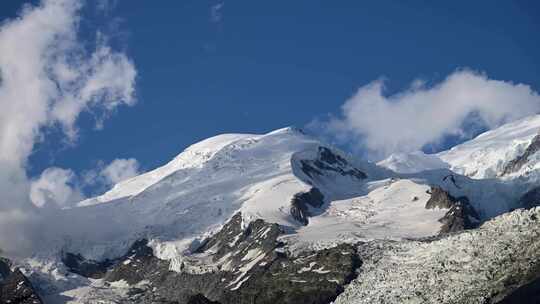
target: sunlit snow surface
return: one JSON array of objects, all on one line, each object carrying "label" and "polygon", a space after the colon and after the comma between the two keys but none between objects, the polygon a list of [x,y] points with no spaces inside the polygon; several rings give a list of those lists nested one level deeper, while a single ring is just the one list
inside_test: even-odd
[{"label": "sunlit snow surface", "polygon": [[415,238],[429,236],[437,233],[441,225],[438,221],[448,210],[438,209],[429,210],[424,207],[430,195],[425,192],[430,189],[427,185],[417,184],[410,180],[394,180],[388,179],[367,184],[371,191],[367,195],[344,200],[333,201],[324,213],[311,219],[309,225],[299,228],[296,233],[282,238],[289,243],[292,249],[299,248],[314,248],[325,247],[340,242],[354,242],[360,240]]},{"label": "sunlit snow surface", "polygon": [[[540,115],[535,115],[502,126],[496,129],[483,133],[469,141],[437,154],[425,154],[421,152],[394,154],[377,164],[400,173],[413,173],[431,169],[448,168],[455,172],[475,179],[498,178],[507,163],[523,153],[534,137],[540,130]],[[528,166],[506,178],[512,178],[532,173],[531,178],[538,179],[537,171],[540,167],[540,157],[529,158]]]},{"label": "sunlit snow surface", "polygon": [[[451,169],[457,173],[469,176],[473,178],[495,178],[500,174],[504,166],[511,160],[522,154],[530,143],[534,136],[538,134],[540,130],[540,115],[535,115],[503,126],[494,130],[483,133],[474,139],[452,148],[448,151],[439,153],[438,156],[444,161],[449,164]],[[516,172],[514,176],[521,176],[526,173],[525,171],[532,172],[540,167],[540,159],[530,159],[529,166],[520,172]]]}]

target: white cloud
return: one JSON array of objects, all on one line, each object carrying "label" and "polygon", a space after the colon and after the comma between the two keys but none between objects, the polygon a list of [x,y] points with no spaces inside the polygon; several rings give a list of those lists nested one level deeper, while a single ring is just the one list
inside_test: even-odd
[{"label": "white cloud", "polygon": [[[95,49],[89,50],[78,40],[79,14],[82,7],[82,0],[44,0],[37,6],[26,6],[17,18],[0,23],[0,202],[0,231],[5,231],[3,225],[36,217],[29,195],[32,186],[26,174],[27,161],[37,141],[43,140],[47,129],[58,126],[67,139],[73,142],[77,137],[77,120],[82,111],[92,111],[97,118],[97,125],[119,106],[134,104],[136,70],[133,64],[125,54],[113,51],[107,44],[107,40],[102,33],[96,33],[97,43]],[[3,234],[0,238],[0,248],[6,250],[5,245],[16,246],[17,239],[10,243],[6,241],[7,236]],[[64,198],[62,191],[58,192],[51,191],[61,203]],[[62,189],[68,192],[62,185],[56,185],[55,190]],[[26,216],[6,216],[21,213]],[[44,172],[45,176],[51,172]]]},{"label": "white cloud", "polygon": [[54,167],[52,167],[43,171],[40,177],[31,182],[30,195],[32,203],[38,207],[67,207],[85,198],[76,185],[76,177],[73,171]]},{"label": "white cloud", "polygon": [[100,175],[104,177],[108,185],[113,185],[120,182],[135,176],[139,175],[139,164],[137,160],[133,158],[127,159],[115,159],[107,166],[102,170]]},{"label": "white cloud", "polygon": [[540,96],[527,85],[490,79],[486,75],[468,70],[461,70],[449,75],[443,82],[431,87],[426,87],[424,82],[415,81],[409,89],[390,96],[384,95],[384,81],[378,80],[362,87],[342,107],[342,115],[337,118],[332,118],[323,125],[329,133],[340,139],[354,142],[360,147],[367,149],[372,158],[380,158],[394,152],[408,152],[422,149],[425,145],[437,143],[450,135],[465,137],[470,135],[464,125],[474,119],[473,124],[480,124],[488,128],[493,128],[501,124],[540,112]]},{"label": "white cloud", "polygon": [[0,114],[0,149],[3,153],[0,157],[4,161],[24,163],[40,134],[42,128],[57,124],[61,125],[68,136],[73,139],[76,135],[75,123],[80,113],[92,107],[97,107],[109,111],[121,104],[133,104],[134,81],[136,74],[134,66],[124,54],[113,52],[100,40],[95,51],[88,53],[77,40],[78,12],[81,7],[80,1],[70,0],[45,0],[41,6],[24,10],[21,17],[6,23],[0,28],[0,68],[2,79],[0,90],[0,103],[2,107]]}]

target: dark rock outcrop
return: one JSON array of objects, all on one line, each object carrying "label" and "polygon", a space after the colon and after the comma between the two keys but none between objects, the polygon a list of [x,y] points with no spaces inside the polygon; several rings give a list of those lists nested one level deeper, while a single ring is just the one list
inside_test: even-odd
[{"label": "dark rock outcrop", "polygon": [[255,279],[250,279],[237,291],[227,291],[220,301],[224,303],[261,303],[265,304],[282,303],[331,303],[343,290],[345,285],[349,283],[356,275],[355,270],[362,264],[356,255],[353,247],[349,245],[341,245],[334,248],[320,251],[307,253],[293,259],[285,256],[277,256],[268,266],[257,268],[253,274]]},{"label": "dark rock outcrop", "polygon": [[[138,242],[107,274],[105,279],[109,281],[126,280],[130,285],[145,282],[145,286],[137,286],[137,294],[127,299],[132,303],[236,303],[296,303],[330,303],[356,275],[356,270],[362,264],[355,252],[355,246],[343,244],[333,248],[316,251],[305,252],[294,256],[287,254],[278,238],[283,233],[280,226],[260,220],[251,221],[246,227],[242,227],[242,214],[236,214],[221,230],[207,240],[191,255],[186,256],[179,262],[171,262],[157,259],[151,252],[145,241]],[[172,263],[177,263],[174,267],[176,271],[171,270]]]},{"label": "dark rock outcrop", "polygon": [[194,253],[202,253],[209,250],[215,246],[219,246],[221,250],[221,248],[229,248],[233,246],[238,242],[246,238],[247,234],[243,232],[242,225],[242,218],[241,213],[236,213],[222,229],[213,236],[205,240],[201,245]]},{"label": "dark rock outcrop", "polygon": [[506,175],[515,172],[519,171],[527,162],[529,157],[536,153],[536,152],[540,151],[540,133],[533,138],[531,142],[522,155],[521,155],[507,163],[503,169],[501,175]]},{"label": "dark rock outcrop", "polygon": [[62,261],[71,272],[78,274],[85,277],[96,279],[102,278],[106,274],[107,270],[114,262],[109,260],[100,261],[88,260],[79,254],[75,254],[67,252],[62,255]]},{"label": "dark rock outcrop", "polygon": [[143,280],[152,267],[158,268],[163,263],[155,257],[151,248],[147,246],[147,239],[142,239],[135,242],[124,256],[118,259],[115,266],[111,267],[110,271],[106,273],[105,278],[108,281],[113,281],[124,280],[130,284],[135,284]]},{"label": "dark rock outcrop", "polygon": [[63,253],[62,257],[62,261],[69,271],[88,278],[99,279],[104,278],[109,270],[122,261],[124,262],[134,257],[141,258],[152,256],[153,258],[153,252],[151,248],[147,247],[147,239],[140,239],[132,244],[132,245],[125,255],[119,258],[112,260],[106,259],[102,261],[97,261],[85,258],[81,255],[67,252]]},{"label": "dark rock outcrop", "polygon": [[463,197],[458,200],[443,217],[439,221],[443,224],[441,228],[440,233],[448,233],[460,231],[468,229],[472,229],[477,227],[479,222],[478,216],[476,212],[470,204],[467,198]]},{"label": "dark rock outcrop", "polygon": [[446,191],[440,187],[436,186],[430,189],[429,193],[431,196],[427,202],[425,208],[428,209],[440,208],[443,209],[450,209],[454,205],[457,200],[451,195]]},{"label": "dark rock outcrop", "polygon": [[11,273],[11,265],[10,261],[4,258],[0,257],[0,282],[5,278]]},{"label": "dark rock outcrop", "polygon": [[479,222],[479,217],[477,213],[471,205],[467,197],[462,197],[456,198],[440,187],[431,187],[430,193],[431,197],[427,202],[425,208],[430,209],[438,208],[443,209],[449,209],[447,212],[439,221],[443,224],[439,233],[443,234],[460,231],[467,229],[471,229],[476,228]]},{"label": "dark rock outcrop", "polygon": [[344,158],[325,147],[318,147],[317,158],[314,160],[301,160],[300,162],[302,171],[311,178],[324,175],[325,171],[335,172],[343,176],[351,176],[361,180],[367,178],[366,174],[358,169],[350,165]]},{"label": "dark rock outcrop", "polygon": [[11,272],[9,267],[9,263],[6,259],[0,258],[0,272],[2,272],[2,279],[0,279],[0,303],[23,304],[42,304],[43,302],[28,279],[24,275],[18,268]]},{"label": "dark rock outcrop", "polygon": [[310,212],[310,207],[316,208],[320,208],[324,203],[324,196],[317,188],[313,187],[307,192],[296,193],[291,201],[290,213],[292,217],[304,225],[307,225],[309,222],[308,218],[312,215]]}]

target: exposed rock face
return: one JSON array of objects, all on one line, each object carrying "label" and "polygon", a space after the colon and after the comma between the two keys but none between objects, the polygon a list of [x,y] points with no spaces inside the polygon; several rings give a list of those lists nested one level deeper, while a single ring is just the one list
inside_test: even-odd
[{"label": "exposed rock face", "polygon": [[355,252],[355,246],[346,244],[325,250],[304,252],[294,256],[287,253],[278,238],[283,233],[280,225],[268,223],[260,219],[251,222],[244,228],[241,214],[236,214],[221,230],[204,242],[193,254],[177,260],[166,261],[156,258],[144,240],[135,243],[126,255],[120,259],[105,276],[105,280],[112,282],[122,280],[126,281],[131,287],[125,299],[126,303],[254,303],[315,303],[330,303],[356,275],[356,269],[362,264]]},{"label": "exposed rock face", "polygon": [[448,233],[460,231],[467,229],[471,229],[477,227],[479,221],[477,213],[469,203],[467,198],[461,198],[461,200],[458,200],[443,217],[438,220],[444,224],[441,228],[440,233]]},{"label": "exposed rock face", "polygon": [[330,303],[343,291],[344,285],[348,284],[356,275],[355,271],[361,264],[352,246],[348,245],[341,245],[335,248],[303,254],[295,258],[288,257],[284,255],[277,255],[271,263],[264,267],[258,268],[254,274],[255,279],[247,281],[245,286],[237,292],[227,292],[224,298],[219,302],[229,303]]},{"label": "exposed rock face", "polygon": [[324,196],[317,188],[313,187],[307,192],[298,193],[292,198],[291,204],[290,213],[296,220],[305,225],[309,223],[308,217],[311,215],[310,210],[310,206],[314,208],[320,208],[324,203]]},{"label": "exposed rock face", "polygon": [[[241,226],[242,220],[241,214],[237,213],[227,225],[215,235],[206,241],[197,251],[199,253],[208,253],[212,254],[212,261],[217,262],[232,252],[241,253],[252,251],[257,251],[265,255],[270,253],[284,244],[277,240],[282,231],[279,225],[267,223],[260,219],[253,221],[243,230]],[[243,257],[242,254],[231,255],[230,265],[241,265]]]},{"label": "exposed rock face", "polygon": [[304,173],[309,177],[313,178],[318,175],[319,176],[324,175],[323,171],[330,171],[335,172],[343,176],[352,176],[358,179],[364,179],[368,176],[363,172],[353,167],[342,157],[334,153],[329,149],[325,147],[318,147],[318,154],[316,160],[301,160],[301,168]]},{"label": "exposed rock face", "polygon": [[538,206],[540,206],[540,187],[535,187],[527,192],[520,198],[518,206],[528,209]]},{"label": "exposed rock face", "polygon": [[479,216],[471,205],[467,197],[463,197],[455,198],[446,191],[439,187],[431,187],[430,194],[431,192],[431,197],[427,202],[425,208],[430,209],[438,208],[445,209],[449,209],[447,213],[439,220],[443,225],[441,228],[440,233],[442,234],[460,231],[477,227],[479,220]]},{"label": "exposed rock face", "polygon": [[454,205],[457,200],[446,191],[440,187],[436,186],[435,187],[431,187],[430,191],[431,197],[426,203],[425,209],[429,209],[439,208],[444,209],[450,209]]},{"label": "exposed rock face", "polygon": [[529,157],[536,153],[536,152],[540,151],[540,133],[534,137],[529,145],[526,149],[524,153],[516,158],[507,163],[502,172],[501,175],[505,175],[513,173],[519,171],[527,162]]},{"label": "exposed rock face", "polygon": [[87,260],[79,254],[67,253],[63,253],[62,261],[68,268],[71,272],[87,277],[97,279],[101,278],[106,274],[107,270],[114,262],[107,260],[100,262],[91,260]]},{"label": "exposed rock face", "polygon": [[5,278],[11,273],[10,264],[9,260],[8,260],[4,258],[0,257],[0,282]]},{"label": "exposed rock face", "polygon": [[43,303],[41,299],[30,282],[18,268],[14,271],[10,271],[9,261],[3,258],[0,258],[0,303],[25,304],[41,304]]},{"label": "exposed rock face", "polygon": [[165,263],[155,257],[151,248],[147,246],[147,239],[142,239],[135,242],[124,256],[118,259],[116,265],[112,267],[110,271],[106,274],[105,279],[108,281],[115,281],[124,280],[130,284],[134,284],[143,280],[147,274],[146,272],[150,272],[152,267],[161,268],[166,267]]}]

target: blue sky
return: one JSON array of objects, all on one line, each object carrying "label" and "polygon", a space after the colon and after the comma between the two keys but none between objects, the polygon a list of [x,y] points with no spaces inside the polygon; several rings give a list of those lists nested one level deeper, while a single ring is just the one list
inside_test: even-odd
[{"label": "blue sky", "polygon": [[[116,158],[136,158],[144,171],[151,169],[169,160],[190,144],[216,134],[230,132],[262,133],[288,125],[304,126],[317,118],[325,120],[328,114],[339,115],[341,106],[361,87],[382,77],[386,79],[386,94],[403,91],[417,78],[436,83],[443,80],[457,69],[464,67],[485,73],[489,78],[530,85],[533,90],[540,91],[540,6],[537,1],[455,1],[409,1],[406,5],[401,1],[253,1],[160,1],[159,7],[154,1],[110,1],[107,10],[95,9],[96,2],[88,1],[82,13],[81,30],[82,40],[91,43],[95,28],[108,34],[110,45],[131,57],[137,70],[136,94],[137,102],[133,107],[120,106],[106,119],[102,130],[95,130],[87,113],[80,118],[80,135],[75,144],[65,145],[55,130],[48,131],[47,140],[37,144],[29,160],[28,171],[32,177],[51,165],[80,172],[94,168],[98,161],[109,162]],[[13,18],[20,11],[21,1],[8,0],[0,3],[0,19]]]}]

